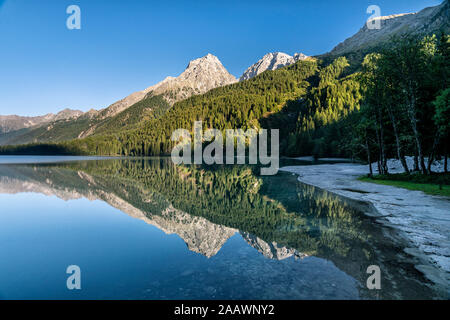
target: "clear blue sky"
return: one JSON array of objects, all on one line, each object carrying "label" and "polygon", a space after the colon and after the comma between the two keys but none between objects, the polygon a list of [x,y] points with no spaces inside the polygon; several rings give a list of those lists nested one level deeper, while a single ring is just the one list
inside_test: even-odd
[{"label": "clear blue sky", "polygon": [[[0,0],[0,114],[38,115],[57,111],[67,107],[86,111],[91,108],[103,108],[135,91],[143,89],[162,80],[167,76],[178,76],[191,60],[211,52],[219,58],[230,73],[239,77],[245,69],[268,52],[281,51],[290,54],[297,52],[313,55],[324,53],[359,30],[369,16],[366,12],[368,5],[375,4],[380,7],[382,15],[415,11],[441,3],[441,0],[350,0],[330,1],[310,0],[278,1],[212,0],[173,1],[111,0]],[[67,30],[66,25],[66,9],[71,3],[81,7],[81,30]]]}]

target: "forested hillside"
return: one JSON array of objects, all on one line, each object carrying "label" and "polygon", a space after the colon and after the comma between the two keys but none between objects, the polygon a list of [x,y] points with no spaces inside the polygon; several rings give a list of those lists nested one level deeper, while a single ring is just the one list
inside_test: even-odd
[{"label": "forested hillside", "polygon": [[280,70],[266,72],[250,80],[214,89],[204,94],[191,97],[177,103],[160,119],[147,121],[137,129],[120,132],[108,135],[99,135],[66,143],[64,145],[88,154],[125,155],[152,155],[169,154],[174,145],[170,138],[173,131],[179,128],[192,129],[194,121],[202,120],[206,128],[214,128],[222,130],[228,128],[241,128],[245,130],[249,128],[260,128],[263,119],[281,111],[285,105],[296,101],[307,94],[310,85],[309,81],[320,70],[316,60],[309,61],[300,61],[296,64]]},{"label": "forested hillside", "polygon": [[[348,65],[347,60],[342,56],[327,66],[320,66],[317,60],[301,61],[291,66],[278,70],[265,72],[250,80],[212,90],[205,94],[192,97],[177,103],[159,120],[148,121],[136,129],[108,135],[99,135],[71,142],[68,146],[89,154],[122,155],[154,155],[169,154],[174,145],[170,138],[173,131],[179,128],[192,130],[194,121],[202,120],[205,128],[214,128],[222,130],[229,128],[275,128],[280,129],[281,149],[284,155],[328,154],[345,154],[345,146],[340,146],[339,141],[344,133],[349,131],[336,125],[339,121],[341,126],[348,115],[358,110],[361,98],[359,82],[355,79],[356,75],[341,77]],[[331,125],[335,125],[335,130],[324,129]],[[331,137],[332,141],[327,141],[327,136]],[[110,128],[117,129],[116,125]]]},{"label": "forested hillside", "polygon": [[[270,119],[266,127],[281,128],[281,149],[285,155],[294,156],[309,155],[313,154],[319,156],[343,156],[349,153],[346,151],[350,124],[348,118],[353,112],[359,110],[362,96],[357,74],[342,76],[344,72],[349,66],[346,57],[340,57],[327,66],[321,68],[311,81],[311,86],[306,96],[287,107],[285,112],[275,115],[276,121]],[[289,120],[293,117],[295,121]],[[289,121],[290,125],[286,126]]]},{"label": "forested hillside", "polygon": [[160,95],[154,96],[150,94],[140,101],[111,118],[108,118],[99,124],[95,126],[95,134],[101,134],[115,132],[119,130],[131,129],[138,126],[138,124],[147,121],[160,118],[170,107],[169,103]]}]

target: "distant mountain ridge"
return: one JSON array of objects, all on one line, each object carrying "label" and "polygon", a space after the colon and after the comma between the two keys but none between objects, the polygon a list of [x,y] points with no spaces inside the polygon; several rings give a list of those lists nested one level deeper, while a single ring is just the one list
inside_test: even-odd
[{"label": "distant mountain ridge", "polygon": [[64,120],[75,119],[84,114],[81,110],[73,110],[67,108],[55,114],[51,113],[41,116],[29,117],[31,116],[5,115],[6,116],[0,115],[0,133],[5,133],[35,126],[41,125],[55,121]]},{"label": "distant mountain ridge", "polygon": [[[162,81],[141,91],[137,91],[101,110],[91,110],[85,114],[78,110],[75,114],[69,114],[67,110],[63,110],[55,116],[47,115],[42,118],[32,120],[22,119],[10,123],[10,120],[18,116],[6,116],[0,124],[4,123],[5,130],[2,131],[0,125],[0,145],[11,144],[21,144],[35,142],[59,141],[87,137],[95,133],[97,128],[115,117],[124,118],[119,121],[123,123],[130,114],[124,112],[132,106],[138,106],[138,103],[147,99],[151,103],[144,109],[151,112],[152,106],[152,97],[160,96],[171,106],[176,102],[187,98],[195,94],[202,94],[214,88],[237,82],[236,78],[228,72],[217,57],[209,53],[203,57],[190,61],[185,70],[177,77],[167,77]],[[69,124],[61,123],[61,120],[69,120],[73,120]],[[142,108],[140,105],[137,111],[142,112]],[[26,128],[24,132],[17,131]],[[7,135],[2,137],[2,133]]]},{"label": "distant mountain ridge", "polygon": [[416,13],[410,13],[396,14],[374,18],[374,20],[380,20],[380,29],[369,29],[366,24],[354,35],[336,46],[333,50],[325,55],[329,55],[336,56],[355,51],[366,50],[377,47],[391,40],[392,36],[399,36],[403,34],[414,35],[423,35],[442,32],[450,33],[450,4],[448,0],[444,0],[440,5],[426,8]]}]

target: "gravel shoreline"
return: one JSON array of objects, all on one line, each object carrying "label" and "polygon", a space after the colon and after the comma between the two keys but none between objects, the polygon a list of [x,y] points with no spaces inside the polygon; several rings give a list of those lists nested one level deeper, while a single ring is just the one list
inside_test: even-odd
[{"label": "gravel shoreline", "polygon": [[[415,267],[450,295],[450,198],[428,195],[420,191],[412,191],[400,188],[358,181],[357,178],[368,173],[368,165],[345,163],[338,164],[300,165],[280,168],[280,170],[297,174],[299,181],[351,199],[368,202],[372,204],[378,212],[380,217],[377,221],[395,229],[412,244],[410,248],[405,248],[406,252],[418,258],[422,262]],[[389,162],[390,172],[399,172],[399,162],[394,160]],[[439,171],[441,164],[437,163],[434,171]],[[366,213],[373,216],[373,212]]]}]

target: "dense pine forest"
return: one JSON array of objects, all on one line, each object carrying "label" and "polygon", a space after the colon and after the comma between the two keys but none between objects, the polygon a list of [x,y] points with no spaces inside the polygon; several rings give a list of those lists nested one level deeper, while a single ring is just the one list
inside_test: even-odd
[{"label": "dense pine forest", "polygon": [[[87,138],[62,142],[58,144],[41,144],[0,148],[2,154],[76,154],[142,156],[168,155],[175,144],[170,138],[173,131],[179,128],[192,130],[194,121],[203,120],[204,129],[213,128],[221,130],[232,128],[273,128],[280,129],[280,150],[283,155],[290,156],[312,155],[319,156],[340,156],[378,163],[378,171],[383,174],[388,173],[387,158],[401,159],[406,173],[415,170],[430,173],[432,161],[443,157],[447,161],[449,151],[450,117],[448,77],[449,69],[449,35],[444,34],[418,39],[405,36],[391,40],[395,45],[367,54],[362,62],[350,64],[346,57],[337,57],[333,60],[310,59],[273,71],[267,71],[251,79],[215,89],[176,103],[172,108],[161,97],[148,97],[97,128],[96,134]],[[404,159],[407,154],[415,157],[415,168],[409,168]],[[150,105],[157,105],[155,112],[147,113]]]},{"label": "dense pine forest", "polygon": [[[364,99],[361,110],[356,116],[354,122],[356,127],[353,133],[352,144],[354,152],[364,150],[369,163],[376,160],[378,164],[378,171],[382,174],[388,174],[387,159],[395,157],[400,160],[406,173],[412,170],[426,174],[430,173],[432,162],[437,158],[444,157],[446,170],[449,150],[449,132],[450,114],[448,77],[450,69],[449,50],[449,36],[444,34],[439,37],[433,36],[424,38],[419,40],[411,38],[398,39],[396,46],[380,53],[369,54],[364,59],[360,81],[364,89]],[[405,155],[414,155],[415,161],[414,168],[409,168],[405,160]]]}]

